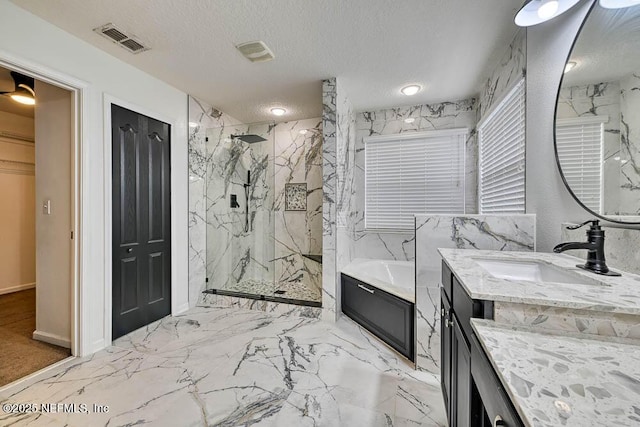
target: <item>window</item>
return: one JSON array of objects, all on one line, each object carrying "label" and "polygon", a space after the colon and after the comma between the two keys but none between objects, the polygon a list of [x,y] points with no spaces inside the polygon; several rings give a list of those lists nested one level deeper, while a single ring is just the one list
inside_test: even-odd
[{"label": "window", "polygon": [[602,190],[603,124],[608,121],[608,117],[598,116],[564,119],[557,119],[556,124],[556,143],[558,155],[564,177],[572,190],[579,200],[595,213],[602,213]]},{"label": "window", "polygon": [[424,213],[465,213],[465,200],[464,177],[465,143],[468,133],[467,129],[453,129],[386,136],[372,136],[365,139],[365,229],[382,229],[409,230],[414,228],[414,215]]},{"label": "window", "polygon": [[521,79],[515,86],[486,118],[482,120],[478,126],[479,150],[479,205],[480,213],[525,213],[525,80]]}]

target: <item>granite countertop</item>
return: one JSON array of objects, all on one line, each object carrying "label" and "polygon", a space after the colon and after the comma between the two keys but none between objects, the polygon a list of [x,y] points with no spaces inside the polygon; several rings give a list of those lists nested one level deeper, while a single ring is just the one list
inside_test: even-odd
[{"label": "granite countertop", "polygon": [[640,341],[625,339],[562,333],[562,335],[536,331],[526,327],[515,327],[481,319],[471,319],[472,326],[509,396],[525,425],[530,426],[640,426]]},{"label": "granite countertop", "polygon": [[[441,256],[469,295],[474,299],[548,306],[640,315],[640,276],[626,272],[620,277],[604,276],[591,273],[576,267],[577,264],[583,264],[584,260],[568,255],[536,252],[511,252],[459,249],[439,249]],[[492,259],[542,262],[583,278],[588,281],[598,281],[602,284],[572,284],[519,281],[496,278],[479,266],[474,259]]]}]

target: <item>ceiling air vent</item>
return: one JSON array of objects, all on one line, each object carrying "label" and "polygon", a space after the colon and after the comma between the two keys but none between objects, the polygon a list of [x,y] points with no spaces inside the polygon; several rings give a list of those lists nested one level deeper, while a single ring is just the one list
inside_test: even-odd
[{"label": "ceiling air vent", "polygon": [[95,32],[126,49],[130,52],[136,54],[150,49],[142,44],[132,36],[128,35],[123,31],[114,26],[111,22],[100,27],[94,29]]},{"label": "ceiling air vent", "polygon": [[236,48],[248,59],[252,62],[263,62],[268,61],[274,59],[274,55],[272,51],[268,48],[264,42],[260,41],[252,41],[237,45]]}]

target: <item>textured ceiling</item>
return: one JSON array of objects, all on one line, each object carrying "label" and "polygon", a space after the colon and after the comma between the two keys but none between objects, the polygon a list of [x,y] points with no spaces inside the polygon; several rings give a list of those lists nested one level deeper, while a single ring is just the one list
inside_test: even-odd
[{"label": "textured ceiling", "polygon": [[578,64],[574,69],[564,75],[563,87],[614,81],[640,71],[640,6],[614,10],[595,7],[588,17],[576,41],[574,49],[571,53],[569,61],[573,61]]},{"label": "textured ceiling", "polygon": [[[356,111],[466,98],[478,93],[483,71],[499,46],[509,44],[517,29],[512,18],[524,0],[191,0],[187,1],[171,0],[12,0],[18,5],[84,40],[188,93],[211,103],[218,108],[245,122],[272,120],[267,110],[275,105],[283,105],[289,112],[282,120],[321,116],[321,79],[338,76]],[[110,22],[136,35],[153,49],[137,55],[131,54],[94,33],[92,29]],[[250,63],[234,48],[237,43],[263,39],[275,54],[275,60],[264,63]],[[410,99],[399,94],[399,89],[409,83],[420,83],[425,90]]]}]

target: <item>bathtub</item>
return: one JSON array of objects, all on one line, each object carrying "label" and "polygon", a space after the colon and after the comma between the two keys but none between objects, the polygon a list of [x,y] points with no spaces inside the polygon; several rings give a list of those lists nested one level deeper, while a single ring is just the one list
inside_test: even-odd
[{"label": "bathtub", "polygon": [[414,262],[406,261],[398,261],[371,259],[356,259],[341,270],[342,273],[352,277],[410,302],[415,303],[415,266]]},{"label": "bathtub", "polygon": [[415,270],[413,262],[392,261],[369,259],[356,259],[341,270],[341,312],[368,330],[392,348],[412,362],[415,362]]}]

